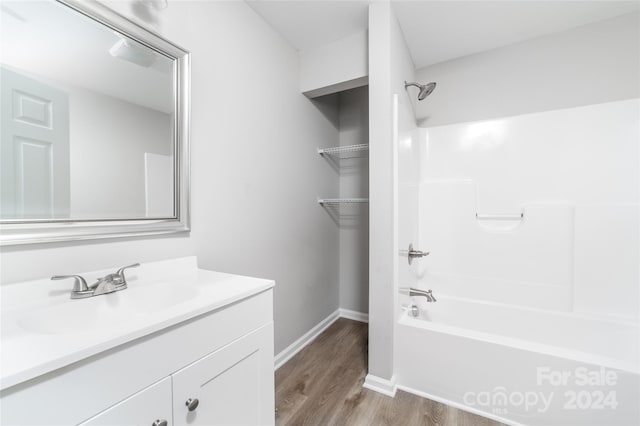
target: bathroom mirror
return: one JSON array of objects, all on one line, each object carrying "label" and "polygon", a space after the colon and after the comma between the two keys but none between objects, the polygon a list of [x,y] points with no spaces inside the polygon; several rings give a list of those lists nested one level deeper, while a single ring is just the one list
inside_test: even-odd
[{"label": "bathroom mirror", "polygon": [[5,0],[0,6],[1,21],[0,54],[1,121],[0,158],[0,241],[3,245],[179,232],[189,230],[188,94],[189,56],[187,51],[136,24],[97,2],[78,0]]}]

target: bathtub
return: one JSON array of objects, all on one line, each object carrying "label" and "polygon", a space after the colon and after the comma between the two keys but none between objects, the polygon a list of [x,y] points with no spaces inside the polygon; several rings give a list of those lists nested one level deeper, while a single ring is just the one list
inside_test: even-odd
[{"label": "bathtub", "polygon": [[517,425],[591,425],[595,426],[640,425],[640,364],[638,323],[631,320],[604,318],[519,307],[441,295],[436,304],[418,300],[420,313],[417,319],[402,311],[396,324],[394,366],[397,388],[507,423]]}]

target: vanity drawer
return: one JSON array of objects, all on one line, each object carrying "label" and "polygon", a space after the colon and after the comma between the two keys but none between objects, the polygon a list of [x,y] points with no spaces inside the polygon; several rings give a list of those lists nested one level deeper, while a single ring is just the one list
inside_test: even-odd
[{"label": "vanity drawer", "polygon": [[10,425],[34,424],[41,425],[62,425],[79,424],[145,388],[239,338],[273,321],[273,293],[270,289],[251,297],[127,343],[7,389],[0,394],[0,423]]},{"label": "vanity drawer", "polygon": [[161,425],[164,420],[167,426],[172,426],[172,382],[170,376],[154,384],[84,422],[78,426],[127,426],[152,425],[157,419]]},{"label": "vanity drawer", "polygon": [[[269,324],[199,360],[172,375],[173,387],[173,411],[175,426],[246,426],[269,425],[274,423],[274,382],[273,359],[273,324]],[[189,407],[189,402],[195,402],[195,406]]]}]

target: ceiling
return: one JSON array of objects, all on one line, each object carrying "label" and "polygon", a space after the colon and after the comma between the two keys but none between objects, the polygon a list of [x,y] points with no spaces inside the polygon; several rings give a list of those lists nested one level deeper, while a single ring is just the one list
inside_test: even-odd
[{"label": "ceiling", "polygon": [[57,2],[15,1],[2,0],[0,11],[1,26],[0,31],[0,64],[13,70],[61,87],[79,87],[120,99],[132,103],[167,113],[173,112],[173,61],[159,54],[149,53],[156,56],[155,62],[146,68],[112,56],[109,52],[110,48],[123,37],[112,30],[86,17]]},{"label": "ceiling", "polygon": [[365,31],[368,27],[368,7],[369,1],[351,0],[343,0],[339,1],[331,0],[290,0],[286,1],[258,0],[246,0],[247,4],[253,9],[278,32],[282,35],[285,40],[299,51],[303,51],[329,43],[359,32]]},{"label": "ceiling", "polygon": [[[405,1],[393,0],[392,3],[416,68],[420,68],[437,63],[515,43],[640,10],[640,1],[590,1],[569,0],[535,1],[516,0],[508,1],[486,1],[482,0],[466,1],[441,1],[421,0]],[[326,44],[367,29],[368,23],[367,13],[369,1],[353,1],[291,0],[285,1],[247,0],[248,4],[287,40],[295,48],[302,51]]]},{"label": "ceiling", "polygon": [[563,31],[590,23],[639,10],[640,2],[636,1],[399,1],[394,3],[394,8],[416,68],[420,68],[448,60],[489,50],[545,35]]}]

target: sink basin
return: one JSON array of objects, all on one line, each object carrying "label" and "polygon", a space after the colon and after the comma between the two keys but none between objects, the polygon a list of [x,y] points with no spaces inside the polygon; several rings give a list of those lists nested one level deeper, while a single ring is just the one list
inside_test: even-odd
[{"label": "sink basin", "polygon": [[[91,303],[90,299],[73,300],[67,304],[43,309],[33,313],[28,314],[20,318],[17,322],[18,326],[27,331],[39,334],[64,334],[81,332],[106,327],[113,324],[113,310],[116,308],[110,308],[104,303]],[[130,314],[130,312],[125,313],[121,312],[122,315]],[[72,302],[76,306],[69,306]]]},{"label": "sink basin", "polygon": [[196,288],[192,286],[165,282],[159,282],[134,287],[130,284],[128,289],[121,291],[85,299],[69,300],[61,304],[46,308],[24,315],[17,320],[17,325],[24,330],[34,333],[50,335],[89,332],[93,330],[115,327],[124,322],[130,322],[137,317],[142,317],[169,309],[194,298],[198,292]]},{"label": "sink basin", "polygon": [[166,282],[158,282],[151,285],[136,287],[135,284],[130,284],[127,290],[120,292],[124,297],[124,305],[133,311],[144,314],[150,313],[154,313],[168,309],[192,299],[199,293],[195,287],[188,285],[183,285]]},{"label": "sink basin", "polygon": [[[85,299],[70,300],[71,282],[53,282],[47,277],[36,280],[0,285],[0,343],[2,347],[2,364],[0,370],[0,389],[5,389],[95,355],[173,327],[220,308],[259,294],[272,288],[273,281],[239,276],[199,269],[195,256],[145,263],[127,275],[129,289]],[[81,273],[90,283],[116,270],[115,266],[111,268]]]}]

